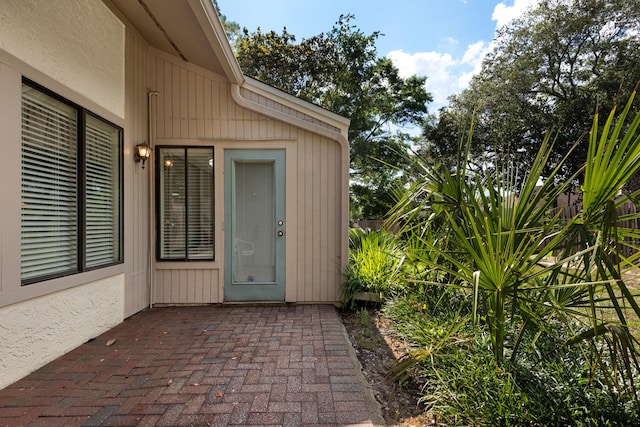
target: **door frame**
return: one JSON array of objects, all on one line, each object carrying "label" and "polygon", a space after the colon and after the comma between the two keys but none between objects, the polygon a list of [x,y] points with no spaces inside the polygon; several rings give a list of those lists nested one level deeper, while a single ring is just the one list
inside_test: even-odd
[{"label": "door frame", "polygon": [[[284,301],[286,285],[285,280],[286,249],[285,245],[286,227],[287,229],[286,212],[286,149],[250,149],[224,148],[224,155],[224,231],[224,272],[223,297],[225,302],[246,301]],[[233,270],[236,264],[234,245],[235,227],[234,215],[235,211],[235,161],[260,162],[274,161],[275,221],[284,221],[280,227],[276,223],[275,232],[282,232],[281,236],[275,235],[275,282],[233,282]]]}]

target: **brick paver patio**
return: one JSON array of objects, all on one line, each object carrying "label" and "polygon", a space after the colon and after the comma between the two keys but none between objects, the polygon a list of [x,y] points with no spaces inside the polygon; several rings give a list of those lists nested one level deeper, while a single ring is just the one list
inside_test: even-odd
[{"label": "brick paver patio", "polygon": [[344,329],[334,307],[318,305],[222,306],[154,308],[135,315],[120,325],[47,365],[0,392],[0,426],[93,426],[288,425],[292,426],[333,425],[372,425],[382,422],[379,411],[363,378]]}]

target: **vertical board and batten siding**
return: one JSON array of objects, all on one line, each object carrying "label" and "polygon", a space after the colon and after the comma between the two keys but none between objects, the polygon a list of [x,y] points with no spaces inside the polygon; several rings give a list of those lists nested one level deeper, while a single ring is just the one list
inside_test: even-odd
[{"label": "vertical board and batten siding", "polygon": [[125,250],[126,270],[125,293],[125,316],[128,317],[149,306],[150,301],[149,292],[150,283],[149,256],[150,238],[146,220],[152,216],[149,204],[151,177],[150,168],[142,169],[140,164],[132,162],[135,145],[149,140],[148,131],[148,99],[147,92],[148,70],[148,57],[149,45],[134,31],[127,26],[125,41],[125,117],[126,121],[124,139],[125,195]]},{"label": "vertical board and batten siding", "polygon": [[[286,300],[292,302],[338,302],[341,277],[340,272],[342,192],[342,148],[338,142],[292,125],[272,119],[237,105],[232,98],[230,84],[226,78],[191,65],[180,63],[174,58],[159,52],[154,52],[151,58],[150,87],[157,91],[156,144],[188,140],[216,147],[216,159],[223,157],[222,147],[242,149],[244,145],[255,149],[257,144],[266,148],[282,147],[283,141],[294,146],[287,156],[287,162],[295,161],[296,182],[287,186],[296,190],[291,194],[286,194],[288,210],[286,277]],[[216,269],[167,268],[157,263],[154,272],[154,303],[197,303],[222,302],[222,267],[223,233],[221,229],[224,195],[217,191],[215,211],[216,221]],[[251,101],[333,130],[337,129],[258,94],[242,89],[242,95]],[[223,189],[217,182],[223,180],[222,170],[215,170],[216,190]]]},{"label": "vertical board and batten siding", "polygon": [[[256,114],[261,123],[276,123],[280,126],[285,126],[288,131],[282,137],[297,139],[298,182],[296,212],[298,216],[297,245],[300,249],[296,253],[298,257],[295,278],[295,290],[299,302],[334,302],[340,300],[339,285],[342,279],[340,270],[341,212],[340,190],[342,180],[341,173],[341,149],[338,143],[321,136],[267,119],[263,118]],[[260,95],[243,89],[243,96],[252,101],[275,109],[339,133],[339,128],[333,127]]]},{"label": "vertical board and batten siding", "polygon": [[164,304],[193,304],[214,303],[221,302],[218,290],[219,282],[219,273],[217,269],[182,269],[174,268],[172,269],[158,269],[155,273],[155,291],[154,295],[155,303]]}]

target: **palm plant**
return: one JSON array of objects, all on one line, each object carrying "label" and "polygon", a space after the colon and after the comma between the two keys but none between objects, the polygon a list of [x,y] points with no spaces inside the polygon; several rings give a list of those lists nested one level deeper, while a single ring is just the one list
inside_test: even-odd
[{"label": "palm plant", "polygon": [[[582,198],[582,210],[570,223],[565,244],[559,248],[560,253],[566,254],[577,248],[584,251],[580,260],[579,279],[588,292],[589,328],[576,336],[571,342],[598,336],[604,337],[607,343],[605,347],[614,363],[620,359],[629,379],[634,369],[638,367],[637,341],[628,328],[628,316],[640,317],[640,308],[623,275],[625,270],[636,267],[640,252],[637,242],[640,238],[640,230],[636,227],[623,226],[619,224],[638,223],[640,215],[636,213],[618,215],[623,204],[636,201],[640,193],[626,194],[622,191],[627,181],[640,170],[640,137],[638,130],[640,123],[639,113],[629,123],[625,123],[636,94],[635,90],[619,117],[615,120],[616,107],[611,111],[600,133],[597,112],[594,118],[589,138],[588,154],[584,170],[584,180],[581,188]],[[607,311],[614,311],[616,321],[611,321]],[[608,378],[614,382],[617,377],[612,375]],[[587,255],[586,249],[592,249]]]},{"label": "palm plant", "polygon": [[[616,207],[636,195],[621,195],[625,181],[640,170],[640,137],[637,132],[640,121],[640,113],[627,124],[626,120],[635,95],[635,91],[617,120],[613,110],[600,131],[596,113],[588,141],[589,147],[582,186],[583,209],[579,214],[566,220],[555,207],[557,197],[568,190],[575,176],[565,180],[556,179],[564,161],[560,161],[549,176],[541,176],[552,152],[553,140],[546,137],[530,169],[521,180],[507,165],[496,164],[493,173],[471,168],[463,152],[456,172],[424,170],[424,175],[405,194],[392,212],[390,221],[400,224],[418,252],[415,257],[423,259],[446,280],[422,281],[429,284],[455,286],[468,289],[474,303],[474,322],[483,320],[490,333],[495,360],[501,365],[508,351],[516,361],[525,330],[532,327],[543,333],[545,320],[553,316],[565,316],[586,321],[586,328],[567,341],[567,345],[607,334],[612,340],[612,356],[621,355],[628,374],[632,373],[632,365],[637,363],[635,341],[627,328],[628,305],[633,316],[640,316],[640,309],[624,280],[623,269],[635,265],[640,252],[634,247],[635,255],[624,256],[621,245],[632,245],[640,236],[637,229],[619,226],[621,220],[638,220],[640,215],[630,214],[623,218],[616,215]],[[600,315],[602,307],[611,307],[618,319],[613,323]],[[434,234],[440,237],[436,241],[429,239]]]}]

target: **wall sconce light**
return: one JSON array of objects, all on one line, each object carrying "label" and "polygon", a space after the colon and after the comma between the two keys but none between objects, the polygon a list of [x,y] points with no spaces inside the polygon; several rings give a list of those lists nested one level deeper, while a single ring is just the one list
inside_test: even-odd
[{"label": "wall sconce light", "polygon": [[134,151],[134,160],[136,163],[141,162],[142,164],[142,169],[144,169],[146,160],[150,158],[151,152],[151,148],[145,141],[143,143],[136,145],[136,151]]}]

